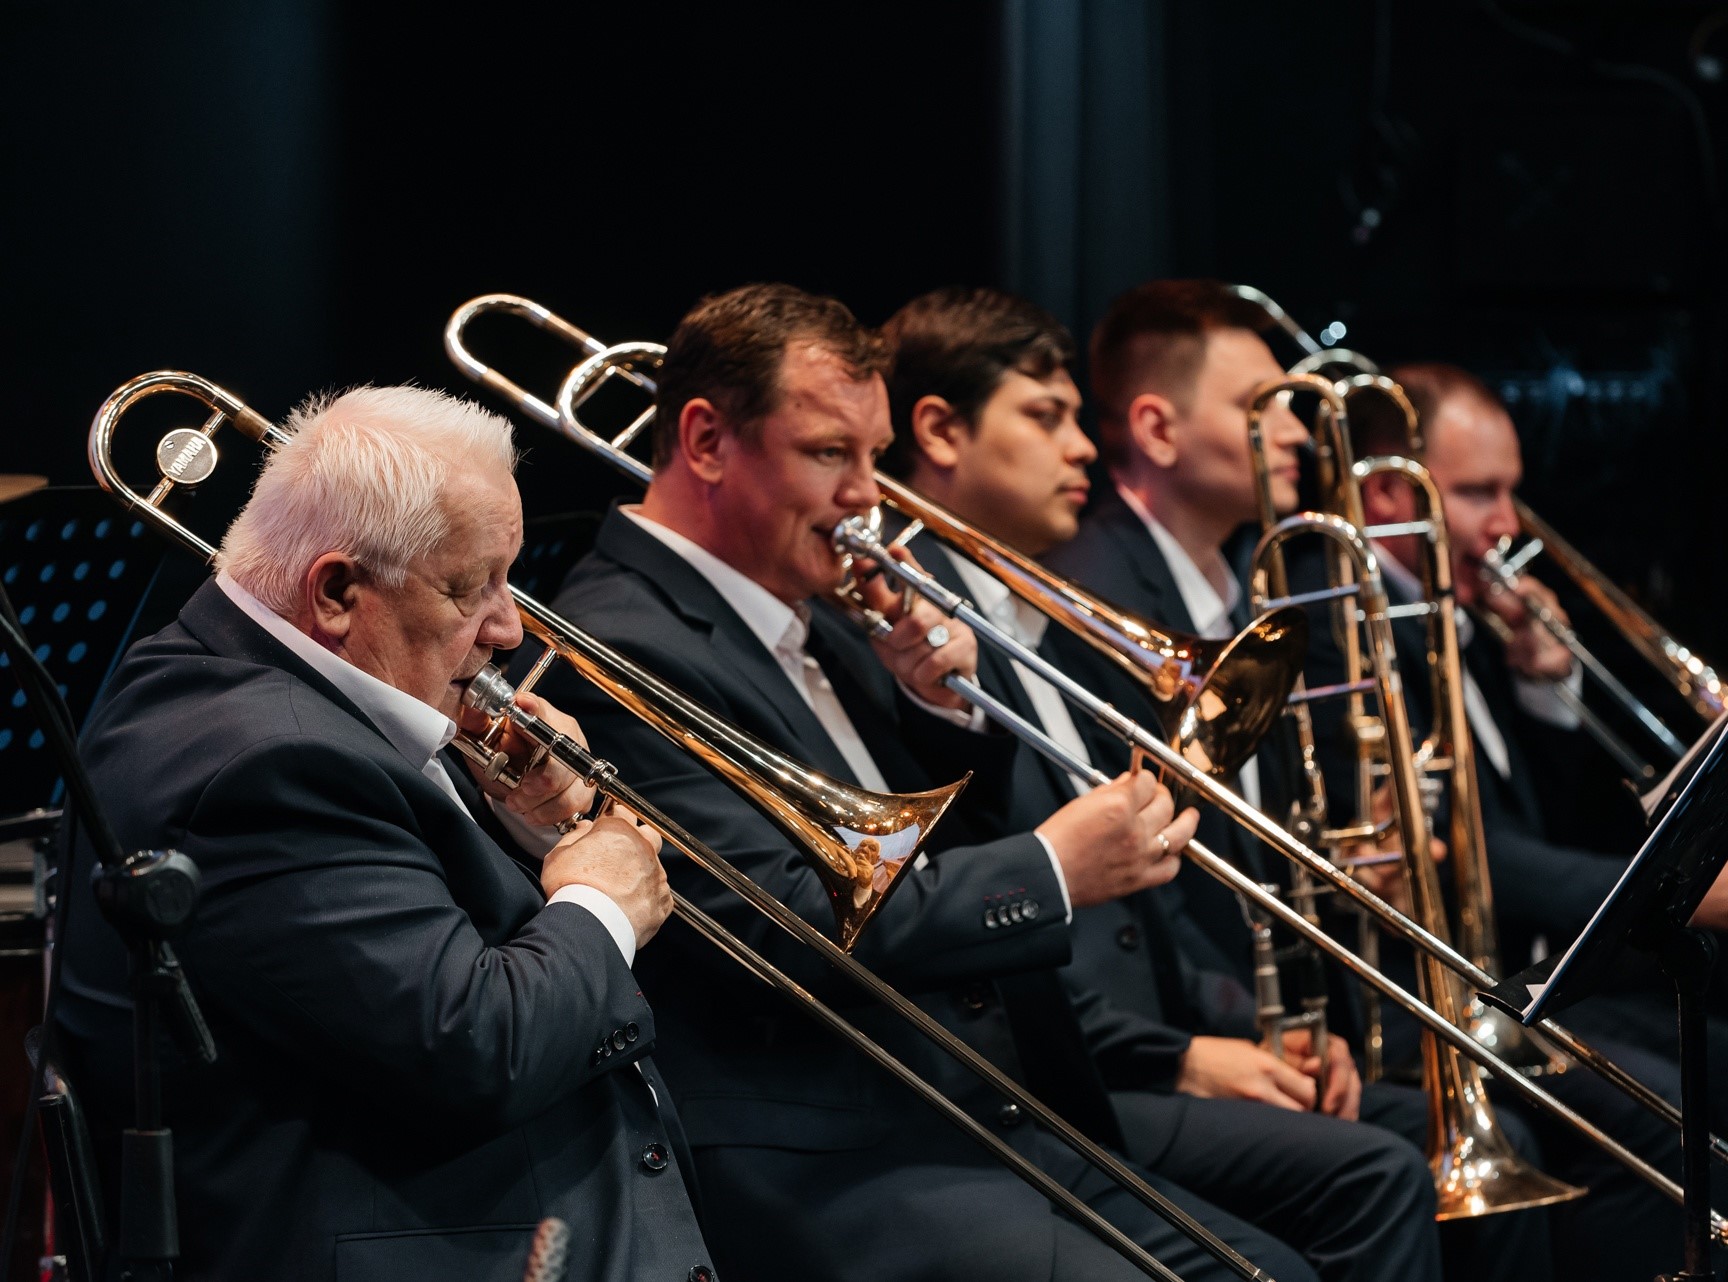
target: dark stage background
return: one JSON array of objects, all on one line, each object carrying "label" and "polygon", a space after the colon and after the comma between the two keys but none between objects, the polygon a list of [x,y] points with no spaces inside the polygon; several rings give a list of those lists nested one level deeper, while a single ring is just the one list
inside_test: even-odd
[{"label": "dark stage background", "polygon": [[[1383,0],[1215,4],[1034,0],[862,6],[528,6],[441,19],[433,10],[319,2],[128,4],[13,0],[0,50],[5,166],[5,471],[40,471],[60,485],[87,483],[83,441],[92,412],[116,384],[159,365],[196,370],[276,416],[312,388],[406,380],[467,390],[440,350],[443,321],[468,296],[498,290],[525,292],[609,340],[660,339],[695,297],[751,279],[779,278],[838,295],[873,322],[919,291],[948,282],[997,283],[1032,294],[1083,332],[1113,293],[1151,274],[1209,274],[1260,285],[1315,331],[1340,321],[1345,341],[1385,361],[1432,356],[1473,366],[1509,393],[1525,441],[1530,499],[1698,649],[1728,664],[1719,542],[1724,342],[1721,182],[1728,10],[1687,2],[1409,5]],[[596,510],[616,488],[612,476],[551,435],[524,428],[529,516]],[[475,334],[486,354],[551,393],[563,354],[501,322]],[[0,812],[39,800],[9,771]],[[207,499],[217,523],[240,502],[238,486]]]}]

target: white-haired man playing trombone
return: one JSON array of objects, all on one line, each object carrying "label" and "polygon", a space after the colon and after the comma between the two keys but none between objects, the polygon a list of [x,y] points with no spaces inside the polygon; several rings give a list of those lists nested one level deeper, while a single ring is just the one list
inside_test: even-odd
[{"label": "white-haired man playing trombone", "polygon": [[[201,868],[204,894],[178,949],[218,1047],[214,1065],[197,1066],[163,1045],[165,1116],[176,1137],[183,1276],[192,1279],[519,1279],[537,1222],[554,1214],[571,1224],[572,1276],[615,1279],[712,1277],[683,1176],[680,1135],[647,1052],[655,1026],[629,967],[671,910],[656,837],[625,813],[584,821],[591,791],[557,763],[540,763],[513,794],[488,797],[449,746],[468,679],[522,635],[506,579],[522,535],[509,425],[469,403],[421,389],[363,389],[311,403],[290,419],[291,440],[273,454],[222,548],[219,577],[195,592],[174,624],[131,649],[84,733],[81,752],[124,847],[178,847]],[[90,901],[86,845],[64,883],[79,895],[64,948],[67,987],[60,1028],[65,1062],[90,1105],[103,1173],[114,1174],[117,1128],[130,1120],[125,950]],[[572,736],[580,729],[552,706],[524,695],[524,704]]]}]

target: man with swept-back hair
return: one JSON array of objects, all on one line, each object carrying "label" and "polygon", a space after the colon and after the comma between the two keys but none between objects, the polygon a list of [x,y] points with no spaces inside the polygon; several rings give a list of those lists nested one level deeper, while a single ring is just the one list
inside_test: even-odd
[{"label": "man with swept-back hair", "polygon": [[[1168,879],[1194,822],[1147,773],[1120,776],[1026,824],[1011,825],[1014,741],[979,728],[941,678],[978,669],[975,637],[922,601],[907,609],[879,577],[862,576],[869,604],[895,623],[874,646],[823,602],[843,577],[831,531],[878,500],[874,467],[892,437],[880,346],[839,304],[784,285],[759,285],[701,301],[673,333],[659,379],[659,462],[643,504],[614,509],[556,601],[563,612],[592,621],[605,639],[727,719],[821,771],[874,789],[921,790],[975,772],[923,863],[913,867],[857,940],[857,959],[916,999],[949,1030],[1104,1144],[1121,1140],[1055,968],[1068,958],[1073,911]],[[725,1269],[755,1279],[1096,1282],[1138,1272],[933,1115],[914,1095],[812,1021],[713,962],[686,931],[670,928],[643,981],[668,1027],[667,1068],[700,1170],[710,1237]],[[765,818],[651,731],[572,689],[569,698],[598,743],[625,748],[640,788],[776,897],[817,925],[831,924],[828,892]],[[872,1007],[848,1013],[987,1127],[1187,1279],[1222,1279],[1227,1269],[1080,1163],[1012,1105]],[[669,859],[672,883],[819,994],[857,1001],[814,960],[785,941],[685,860]],[[1290,1281],[1316,1275],[1288,1246],[1152,1176],[1185,1209],[1271,1275]],[[1149,1021],[1123,1020],[1116,1031],[1121,1055],[1169,1069],[1175,1038]]]},{"label": "man with swept-back hair", "polygon": [[[655,836],[624,812],[588,821],[591,789],[555,761],[533,764],[514,793],[486,783],[449,750],[469,679],[523,635],[505,578],[523,537],[509,424],[467,402],[423,389],[364,388],[302,407],[222,547],[219,576],[196,591],[174,624],[130,650],[89,721],[81,751],[123,847],[178,847],[201,868],[203,900],[177,946],[216,1043],[217,1061],[201,1066],[163,1045],[165,1121],[175,1133],[183,1277],[190,1279],[520,1279],[536,1225],[550,1215],[571,1224],[572,1275],[621,1281],[712,1276],[688,1194],[668,1093],[646,1056],[655,1026],[629,967],[671,909]],[[112,1207],[119,1128],[131,1120],[126,953],[89,894],[92,851],[81,842],[65,885],[79,897],[64,948],[66,991],[59,1028],[66,1064],[89,1104]],[[524,694],[522,704],[573,737],[581,730],[546,701]]]},{"label": "man with swept-back hair", "polygon": [[[1240,951],[1243,970],[1250,966],[1247,930],[1197,940],[1182,888],[1215,889],[1205,877],[1190,869],[1175,884],[1079,909],[1074,917],[1075,961],[1067,970],[1131,1157],[1295,1248],[1327,1280],[1438,1277],[1431,1180],[1421,1153],[1403,1138],[1355,1120],[1359,1083],[1342,1040],[1335,1037],[1325,1070],[1291,1034],[1288,1062],[1258,1044],[1254,999],[1215,959]],[[1069,373],[1074,344],[1057,320],[1031,302],[993,289],[953,287],[930,292],[901,307],[883,328],[894,355],[888,380],[897,436],[884,465],[955,516],[1027,556],[1050,555],[1075,537],[1095,449],[1079,425],[1080,395]],[[989,572],[925,533],[909,545],[923,564],[1020,641],[1142,723],[1156,727],[1158,712],[1132,682]],[[1022,665],[988,653],[980,661],[980,682],[1079,756],[1103,767],[1127,755],[1122,744],[1067,707],[1051,686]],[[1028,824],[1087,790],[1088,783],[1026,753],[1017,764],[1013,814]],[[1126,1051],[1118,1029],[1131,1016],[1165,1024],[1181,1051],[1161,1065]],[[1230,824],[1209,811],[1213,847],[1229,851]],[[1426,1117],[1418,1096],[1403,1109],[1419,1136]]]}]

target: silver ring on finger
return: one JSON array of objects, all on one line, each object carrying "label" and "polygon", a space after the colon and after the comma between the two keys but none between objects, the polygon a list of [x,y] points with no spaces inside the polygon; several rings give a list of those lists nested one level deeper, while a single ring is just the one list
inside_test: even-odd
[{"label": "silver ring on finger", "polygon": [[1160,845],[1161,853],[1164,857],[1168,857],[1171,853],[1171,844],[1166,834],[1161,830],[1157,835],[1157,839]]},{"label": "silver ring on finger", "polygon": [[566,835],[584,820],[585,816],[581,811],[556,821],[552,826],[561,836]]},{"label": "silver ring on finger", "polygon": [[951,633],[945,624],[938,623],[930,629],[926,635],[926,642],[933,648],[939,648],[948,643],[951,638]]}]

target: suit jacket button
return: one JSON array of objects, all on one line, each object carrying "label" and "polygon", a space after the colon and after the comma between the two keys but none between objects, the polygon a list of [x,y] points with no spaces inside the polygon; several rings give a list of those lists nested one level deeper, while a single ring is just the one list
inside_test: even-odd
[{"label": "suit jacket button", "polygon": [[669,1162],[666,1146],[658,1142],[651,1142],[642,1151],[640,1159],[642,1167],[651,1174],[658,1174],[668,1166]]},{"label": "suit jacket button", "polygon": [[1007,911],[1011,921],[1017,924],[1023,920],[1023,910],[1021,902],[1015,902],[1009,906]]},{"label": "suit jacket button", "polygon": [[972,984],[960,992],[960,1002],[966,1010],[976,1013],[985,1009],[988,1000],[987,993],[983,985],[979,984]]},{"label": "suit jacket button", "polygon": [[998,919],[997,909],[993,907],[986,909],[984,914],[983,923],[987,929],[995,929],[1001,924]]},{"label": "suit jacket button", "polygon": [[611,1035],[610,1040],[610,1044],[613,1049],[617,1051],[623,1051],[628,1043],[624,1030],[620,1029],[614,1031]]},{"label": "suit jacket button", "polygon": [[1019,1105],[1010,1102],[1002,1105],[997,1114],[999,1123],[1005,1127],[1011,1127],[1018,1126],[1024,1119],[1024,1115]]},{"label": "suit jacket button", "polygon": [[1129,951],[1137,950],[1139,943],[1139,932],[1137,927],[1133,925],[1125,925],[1119,929],[1116,935],[1116,942],[1123,949]]},{"label": "suit jacket button", "polygon": [[1024,902],[1023,915],[1025,920],[1029,922],[1035,920],[1041,911],[1039,903],[1035,900],[1029,899]]},{"label": "suit jacket button", "polygon": [[717,1282],[715,1272],[708,1266],[700,1264],[692,1267],[687,1275],[687,1282]]},{"label": "suit jacket button", "polygon": [[633,1043],[639,1039],[640,1033],[640,1029],[638,1024],[634,1022],[629,1022],[625,1026],[623,1031],[627,1042]]}]

